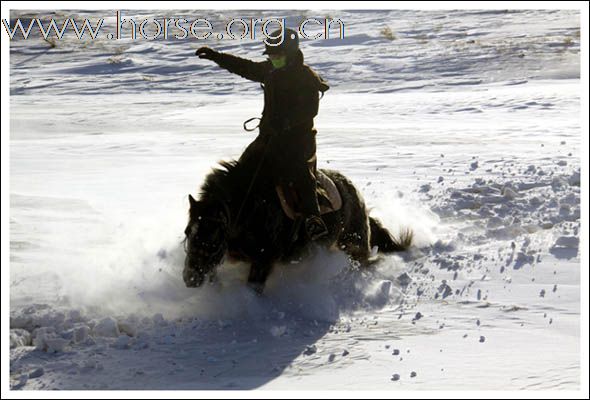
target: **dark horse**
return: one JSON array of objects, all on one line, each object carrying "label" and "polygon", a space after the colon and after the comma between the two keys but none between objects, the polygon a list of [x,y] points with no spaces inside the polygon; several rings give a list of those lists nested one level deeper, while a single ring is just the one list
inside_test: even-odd
[{"label": "dark horse", "polygon": [[[264,171],[252,182],[253,169],[240,162],[221,162],[222,169],[216,169],[208,175],[201,189],[199,202],[189,195],[190,205],[189,222],[185,230],[185,247],[186,255],[183,276],[185,284],[189,287],[199,287],[207,277],[213,279],[216,267],[222,263],[226,255],[233,259],[251,263],[248,282],[258,293],[262,292],[265,282],[275,263],[297,260],[310,254],[312,247],[301,225],[287,216],[282,207],[274,185]],[[322,216],[330,233],[314,243],[327,248],[335,246],[347,253],[349,257],[364,266],[369,264],[372,246],[377,246],[380,252],[386,253],[406,250],[412,242],[412,231],[405,231],[399,240],[395,239],[379,221],[369,216],[361,195],[349,180],[337,171],[329,170],[319,170],[333,181],[341,197],[341,207],[336,211],[328,212]]]}]

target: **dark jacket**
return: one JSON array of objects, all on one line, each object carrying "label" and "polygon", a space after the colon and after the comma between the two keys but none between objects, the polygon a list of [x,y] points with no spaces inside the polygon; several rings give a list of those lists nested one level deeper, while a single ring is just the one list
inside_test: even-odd
[{"label": "dark jacket", "polygon": [[247,79],[261,83],[264,89],[264,107],[259,127],[260,132],[256,139],[246,148],[239,160],[241,164],[252,164],[265,175],[279,184],[289,183],[299,198],[299,208],[304,216],[319,216],[320,211],[316,194],[316,145],[313,119],[318,113],[320,94],[330,88],[312,69],[303,63],[303,54],[299,50],[287,60],[287,65],[279,69],[274,69],[270,61],[256,62],[227,54],[215,53],[211,59],[220,66]]},{"label": "dark jacket", "polygon": [[305,65],[301,51],[297,51],[294,55],[289,58],[286,66],[279,69],[274,69],[270,61],[256,62],[231,55],[217,52],[211,59],[221,67],[250,80],[261,83],[264,89],[264,107],[260,124],[260,134],[265,135],[275,133],[279,135],[300,136],[314,134],[313,119],[318,114],[319,94],[324,92],[330,88],[309,66]]}]

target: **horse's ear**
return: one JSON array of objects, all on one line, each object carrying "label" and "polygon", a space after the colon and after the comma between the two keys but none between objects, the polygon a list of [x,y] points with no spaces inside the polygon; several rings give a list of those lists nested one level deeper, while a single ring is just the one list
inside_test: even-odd
[{"label": "horse's ear", "polygon": [[187,195],[189,196],[189,200],[190,206],[191,208],[195,208],[197,205],[197,201],[193,198],[191,194]]}]

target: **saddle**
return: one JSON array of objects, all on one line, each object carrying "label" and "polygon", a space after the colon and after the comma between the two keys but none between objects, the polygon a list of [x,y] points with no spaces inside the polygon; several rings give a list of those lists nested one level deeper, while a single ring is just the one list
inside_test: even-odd
[{"label": "saddle", "polygon": [[[322,215],[339,210],[342,206],[342,198],[334,182],[325,174],[319,169],[316,174],[317,184],[317,195],[320,208],[320,214]],[[298,196],[292,186],[283,184],[275,187],[280,203],[285,214],[292,220],[296,220],[302,216],[298,208],[299,201]]]}]

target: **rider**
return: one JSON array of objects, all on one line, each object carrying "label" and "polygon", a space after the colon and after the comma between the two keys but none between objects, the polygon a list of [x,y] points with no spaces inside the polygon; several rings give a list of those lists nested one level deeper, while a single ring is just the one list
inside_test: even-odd
[{"label": "rider", "polygon": [[256,159],[265,154],[278,179],[285,180],[291,184],[300,201],[300,211],[303,216],[307,234],[313,240],[320,238],[328,233],[326,226],[321,218],[316,191],[316,144],[315,137],[317,132],[314,128],[313,119],[318,114],[319,100],[319,92],[323,93],[330,87],[310,67],[304,64],[303,54],[299,48],[299,39],[296,31],[289,29],[274,31],[267,40],[263,54],[268,54],[268,61],[256,62],[228,54],[218,52],[208,47],[200,47],[195,54],[200,58],[212,60],[221,67],[244,78],[261,83],[264,89],[264,107],[259,126],[260,135],[247,147],[239,161]]}]

